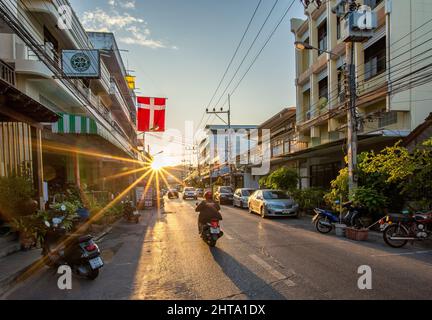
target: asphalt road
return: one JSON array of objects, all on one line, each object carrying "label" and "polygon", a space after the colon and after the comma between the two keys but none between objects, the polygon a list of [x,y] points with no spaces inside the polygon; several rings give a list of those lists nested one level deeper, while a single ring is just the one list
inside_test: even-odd
[{"label": "asphalt road", "polygon": [[[72,290],[60,290],[57,286],[57,275],[55,271],[44,268],[25,282],[18,285],[2,299],[309,299],[432,299],[432,247],[428,249],[409,245],[401,249],[388,248],[381,240],[357,242],[337,237],[333,234],[323,235],[316,232],[308,219],[263,219],[257,215],[250,214],[245,210],[224,206],[221,211],[223,216],[222,227],[225,233],[214,248],[210,248],[198,237],[194,207],[195,201],[166,200],[165,212],[143,212],[143,218],[138,225],[120,222],[99,243],[106,264],[97,280],[91,281],[74,276]],[[358,269],[361,265],[371,266],[372,274],[372,289],[359,290],[357,283],[359,278]]]}]

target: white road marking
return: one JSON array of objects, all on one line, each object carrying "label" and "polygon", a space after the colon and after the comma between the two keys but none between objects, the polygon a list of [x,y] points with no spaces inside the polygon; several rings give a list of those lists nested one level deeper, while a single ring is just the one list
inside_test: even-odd
[{"label": "white road marking", "polygon": [[229,235],[224,231],[224,236],[229,240],[234,240],[232,239],[234,238]]},{"label": "white road marking", "polygon": [[[255,255],[250,255],[250,259],[251,258],[255,261],[262,267],[277,279],[280,280],[285,280],[283,281],[287,286],[291,287],[296,285],[292,280],[286,279],[288,277],[276,270],[272,267],[266,262],[257,256]],[[293,274],[294,274],[293,270],[292,273]]]},{"label": "white road marking", "polygon": [[378,255],[371,255],[371,257],[377,257],[394,256],[411,255],[416,254],[420,254],[431,253],[432,251],[432,250],[424,250],[422,251],[407,252],[399,253],[382,254]]}]

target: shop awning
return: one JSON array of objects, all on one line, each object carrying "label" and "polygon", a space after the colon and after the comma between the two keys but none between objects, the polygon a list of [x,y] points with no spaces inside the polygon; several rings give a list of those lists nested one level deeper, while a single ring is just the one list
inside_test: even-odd
[{"label": "shop awning", "polygon": [[77,115],[67,114],[63,113],[60,117],[58,121],[52,124],[52,133],[79,134],[98,134],[98,128],[95,120],[88,117]]}]

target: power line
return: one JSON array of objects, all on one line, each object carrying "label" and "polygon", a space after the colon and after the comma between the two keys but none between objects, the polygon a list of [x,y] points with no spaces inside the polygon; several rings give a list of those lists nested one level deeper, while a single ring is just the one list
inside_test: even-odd
[{"label": "power line", "polygon": [[231,66],[242,44],[256,14],[263,0],[259,0],[259,1],[251,17],[243,34],[239,42],[231,59],[223,75],[218,84],[216,89],[213,94],[206,108],[208,109],[210,106],[217,93]]},{"label": "power line", "polygon": [[[279,1],[280,0],[276,0],[273,5],[271,9],[267,15],[257,34],[248,49],[240,63],[232,77],[214,106],[216,109],[219,104],[219,103],[223,97],[224,97],[232,82],[235,78],[244,62],[248,56],[252,48],[256,42],[261,33],[268,21],[276,6]],[[295,0],[293,0],[294,3]]]}]

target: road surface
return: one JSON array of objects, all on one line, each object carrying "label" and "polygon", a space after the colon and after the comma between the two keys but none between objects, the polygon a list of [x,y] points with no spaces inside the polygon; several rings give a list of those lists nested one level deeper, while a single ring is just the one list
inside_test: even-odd
[{"label": "road surface", "polygon": [[[221,211],[223,216],[222,227],[225,233],[214,248],[209,248],[198,236],[194,209],[195,201],[166,200],[165,212],[144,212],[140,223],[136,225],[121,221],[99,243],[106,264],[103,268],[98,279],[91,281],[74,276],[72,290],[60,290],[57,286],[57,274],[52,270],[45,268],[14,288],[2,299],[432,299],[432,250],[409,245],[401,249],[388,248],[382,241],[357,242],[337,237],[333,234],[323,235],[316,232],[308,219],[263,219],[257,215],[249,214],[247,210],[223,206]],[[363,265],[369,266],[372,271],[372,289],[359,289],[358,284],[359,277],[358,268]]]}]

